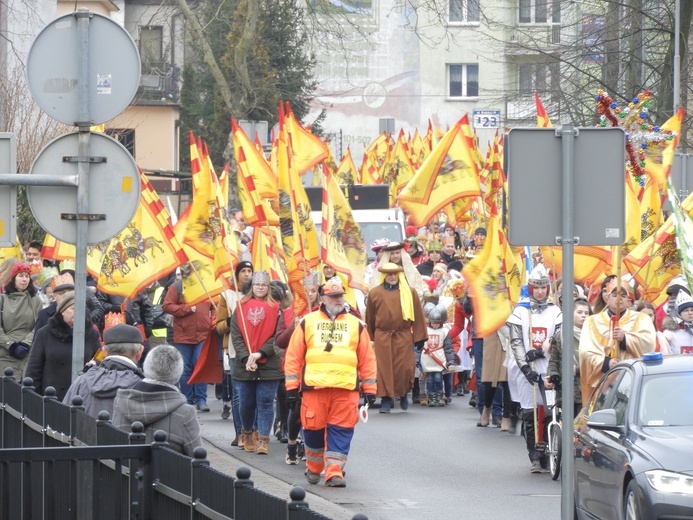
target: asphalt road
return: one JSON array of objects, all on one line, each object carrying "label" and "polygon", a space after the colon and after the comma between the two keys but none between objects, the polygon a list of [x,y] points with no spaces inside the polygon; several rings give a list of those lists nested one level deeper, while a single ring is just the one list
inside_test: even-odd
[{"label": "asphalt road", "polygon": [[322,485],[308,485],[303,474],[306,465],[289,466],[285,464],[286,445],[271,437],[269,456],[251,454],[230,446],[233,436],[232,421],[220,419],[221,403],[210,394],[211,413],[197,413],[212,466],[232,474],[242,465],[250,467],[256,487],[285,498],[293,484],[301,485],[309,492],[306,499],[310,507],[336,520],[351,519],[355,513],[363,513],[371,520],[406,520],[476,518],[530,518],[534,520],[555,520],[560,518],[560,482],[551,480],[548,474],[531,474],[523,437],[510,435],[494,427],[477,428],[478,413],[467,405],[470,396],[454,397],[452,404],[444,408],[426,408],[412,404],[406,413],[396,408],[389,416],[372,409],[368,422],[357,426],[346,470],[347,487],[342,489],[326,488]]}]

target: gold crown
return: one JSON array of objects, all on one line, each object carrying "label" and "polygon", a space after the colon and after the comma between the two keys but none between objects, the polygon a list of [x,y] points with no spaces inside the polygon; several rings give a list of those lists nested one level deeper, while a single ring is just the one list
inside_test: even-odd
[{"label": "gold crown", "polygon": [[104,320],[104,331],[115,325],[120,324],[125,324],[125,316],[121,313],[110,312],[105,315]]},{"label": "gold crown", "polygon": [[60,272],[65,272],[63,271],[69,270],[73,271],[76,269],[75,260],[69,259],[68,259],[61,261],[59,264],[59,268]]}]

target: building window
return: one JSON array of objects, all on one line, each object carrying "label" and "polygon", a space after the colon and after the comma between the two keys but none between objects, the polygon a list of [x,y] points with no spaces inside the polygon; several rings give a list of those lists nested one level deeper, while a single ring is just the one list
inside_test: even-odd
[{"label": "building window", "polygon": [[478,76],[479,68],[477,64],[450,64],[448,67],[448,97],[453,98],[461,98],[478,97],[479,93]]},{"label": "building window", "polygon": [[536,93],[548,95],[552,98],[559,93],[560,89],[559,68],[559,63],[551,63],[549,64],[521,64],[519,67],[519,92],[521,96],[532,96]]},{"label": "building window", "polygon": [[163,50],[163,28],[156,26],[142,26],[140,29],[140,34],[139,49],[142,62],[149,64],[162,62]]},{"label": "building window", "polygon": [[104,132],[111,137],[116,140],[125,147],[132,157],[135,158],[135,129],[108,129]]},{"label": "building window", "polygon": [[538,24],[555,23],[560,23],[560,0],[519,0],[519,23],[524,24],[530,24],[534,23]]},{"label": "building window", "polygon": [[479,22],[480,20],[480,0],[449,0],[449,17],[448,19],[450,23]]}]

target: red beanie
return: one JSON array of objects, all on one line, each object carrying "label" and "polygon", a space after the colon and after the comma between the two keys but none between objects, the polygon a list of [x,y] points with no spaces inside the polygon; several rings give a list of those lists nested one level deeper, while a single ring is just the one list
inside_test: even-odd
[{"label": "red beanie", "polygon": [[22,272],[26,273],[30,275],[31,273],[30,267],[27,264],[20,262],[13,266],[10,277],[13,280],[16,276],[18,273]]}]

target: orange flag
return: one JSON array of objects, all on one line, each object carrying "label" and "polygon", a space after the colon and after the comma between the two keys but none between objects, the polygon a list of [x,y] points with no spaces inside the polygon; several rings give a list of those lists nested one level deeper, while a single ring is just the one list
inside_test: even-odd
[{"label": "orange flag", "polygon": [[[611,267],[612,251],[612,247],[594,246],[575,246],[573,258],[574,264],[574,279],[587,285],[593,284],[600,274]],[[540,246],[539,248],[544,259],[544,264],[552,269],[552,272],[557,273],[562,272],[562,248],[559,246]]]},{"label": "orange flag", "polygon": [[465,115],[447,132],[407,185],[398,196],[399,205],[408,212],[415,225],[420,226],[426,225],[435,214],[451,202],[457,199],[482,196],[477,166],[473,153],[473,140],[462,127],[468,127],[468,119]]},{"label": "orange flag", "polygon": [[652,176],[648,176],[644,189],[641,193],[639,197],[641,218],[641,241],[645,240],[657,230],[662,223],[663,216],[662,213],[662,198],[658,188],[658,183]]},{"label": "orange flag", "polygon": [[535,96],[537,115],[537,123],[539,127],[547,128],[551,128],[552,126],[551,122],[545,109],[543,104],[540,99],[537,92]]}]

